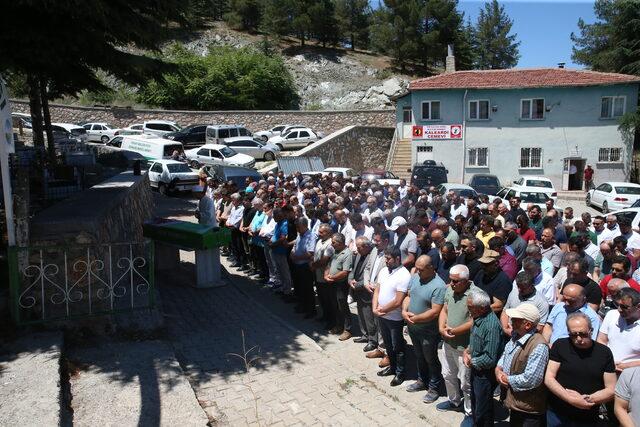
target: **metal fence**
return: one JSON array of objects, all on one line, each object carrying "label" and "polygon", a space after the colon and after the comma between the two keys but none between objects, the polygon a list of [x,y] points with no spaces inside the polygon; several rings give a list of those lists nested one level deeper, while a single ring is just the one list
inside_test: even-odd
[{"label": "metal fence", "polygon": [[154,255],[152,242],[140,243],[116,243],[97,245],[82,245],[70,247],[41,247],[9,248],[10,291],[12,316],[16,324],[38,323],[133,311],[154,306]]}]

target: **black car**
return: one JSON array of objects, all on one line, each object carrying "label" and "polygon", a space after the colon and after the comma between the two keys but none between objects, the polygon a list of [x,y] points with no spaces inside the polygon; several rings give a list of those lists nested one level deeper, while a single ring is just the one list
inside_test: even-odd
[{"label": "black car", "polygon": [[437,163],[432,160],[427,160],[420,164],[414,164],[412,171],[410,168],[407,172],[411,172],[411,177],[410,181],[411,185],[416,185],[418,188],[423,189],[433,186],[437,186],[444,183],[449,182],[447,177],[448,171],[442,163]]},{"label": "black car", "polygon": [[204,166],[206,174],[219,182],[224,182],[233,181],[237,186],[239,190],[244,190],[246,186],[245,181],[247,177],[250,177],[257,182],[263,179],[262,175],[254,169],[237,166],[216,164]]},{"label": "black car", "polygon": [[496,195],[501,188],[500,182],[496,175],[483,174],[477,174],[473,175],[468,185],[475,189],[477,193],[487,195]]},{"label": "black car", "polygon": [[163,135],[163,138],[181,142],[185,148],[190,148],[198,147],[205,144],[206,136],[206,124],[193,124],[195,125],[190,125],[176,132],[171,132]]}]

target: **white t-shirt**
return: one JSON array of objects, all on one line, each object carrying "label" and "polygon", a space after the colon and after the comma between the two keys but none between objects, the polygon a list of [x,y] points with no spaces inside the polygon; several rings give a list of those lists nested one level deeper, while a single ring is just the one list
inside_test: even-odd
[{"label": "white t-shirt", "polygon": [[616,363],[640,360],[640,320],[637,321],[630,325],[621,317],[619,311],[615,310],[610,310],[606,315],[601,325],[599,332],[607,335],[608,341],[608,346],[612,352]]},{"label": "white t-shirt", "polygon": [[[395,299],[397,291],[407,293],[411,277],[410,272],[403,266],[398,267],[390,273],[388,268],[385,265],[378,275],[379,290],[378,299],[378,305],[383,306],[389,303]],[[402,320],[401,306],[383,316],[381,316],[389,320],[399,321]]]}]

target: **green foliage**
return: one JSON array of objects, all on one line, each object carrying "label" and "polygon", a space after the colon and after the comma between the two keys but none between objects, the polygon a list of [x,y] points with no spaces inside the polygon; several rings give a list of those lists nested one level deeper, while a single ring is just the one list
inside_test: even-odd
[{"label": "green foliage", "polygon": [[229,0],[229,10],[224,16],[224,18],[233,29],[254,31],[258,29],[260,23],[262,11],[262,5],[260,0]]},{"label": "green foliage", "polygon": [[369,28],[371,13],[371,8],[367,0],[336,0],[335,5],[335,14],[340,35],[349,41],[348,43],[353,51],[356,47],[363,48],[367,48],[369,41]]},{"label": "green foliage", "polygon": [[494,0],[490,3],[485,3],[484,8],[480,10],[477,26],[474,32],[474,40],[473,40],[476,56],[476,61],[475,68],[482,69],[500,69],[511,68],[516,65],[520,56],[518,48],[521,42],[516,41],[517,34],[510,34],[513,22],[506,14],[503,6],[500,6],[497,0]]},{"label": "green foliage", "polygon": [[335,12],[335,8],[333,0],[316,0],[308,9],[308,14],[310,21],[310,34],[321,43],[324,48],[327,44],[336,45],[339,39],[339,30]]},{"label": "green foliage", "polygon": [[289,0],[263,0],[263,13],[260,25],[260,30],[264,33],[268,34],[274,39],[284,36],[290,33],[292,30],[290,18],[294,13]]},{"label": "green foliage", "polygon": [[203,57],[193,54],[180,45],[174,45],[169,53],[168,58],[176,67],[177,71],[165,73],[161,79],[150,80],[140,91],[140,101],[146,104],[170,109],[222,110],[283,109],[296,108],[298,100],[292,78],[279,57],[269,57],[258,51],[250,48],[237,49],[228,47],[212,47],[207,55]]},{"label": "green foliage", "polygon": [[229,4],[229,0],[188,0],[186,8],[188,21],[190,22],[199,21],[205,19],[222,20],[225,14],[229,12],[230,5]]}]

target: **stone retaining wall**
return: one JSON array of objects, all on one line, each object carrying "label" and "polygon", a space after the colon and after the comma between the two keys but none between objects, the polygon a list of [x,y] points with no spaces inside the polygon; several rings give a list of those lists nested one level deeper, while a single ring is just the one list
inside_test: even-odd
[{"label": "stone retaining wall", "polygon": [[[395,125],[395,111],[391,109],[381,110],[343,110],[321,111],[185,111],[163,110],[137,110],[126,108],[107,108],[71,106],[59,104],[50,104],[52,122],[82,123],[94,121],[105,122],[117,127],[123,127],[153,119],[173,120],[183,126],[196,123],[221,124],[243,124],[253,131],[265,130],[279,124],[302,124],[308,126],[317,131],[329,134],[350,125],[363,126],[387,126],[391,127]],[[12,109],[16,112],[29,114],[29,105],[27,101],[17,100],[12,100]]]}]

